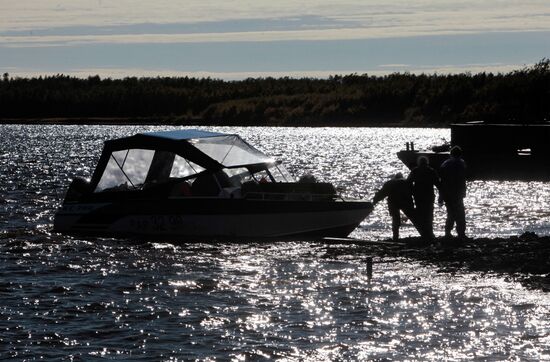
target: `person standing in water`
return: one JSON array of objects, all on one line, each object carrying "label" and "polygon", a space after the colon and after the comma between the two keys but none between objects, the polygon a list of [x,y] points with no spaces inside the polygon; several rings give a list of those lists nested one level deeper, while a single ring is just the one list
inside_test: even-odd
[{"label": "person standing in water", "polygon": [[392,226],[393,240],[399,240],[399,230],[401,223],[401,211],[414,223],[414,207],[410,183],[405,179],[403,177],[402,173],[396,173],[389,181],[385,182],[381,189],[375,193],[373,200],[373,205],[375,205],[382,200],[387,197],[388,210],[392,220]]},{"label": "person standing in water", "polygon": [[463,239],[466,238],[465,231],[466,227],[465,214],[465,209],[463,200],[466,195],[466,165],[462,157],[462,149],[458,146],[454,146],[450,152],[450,158],[443,162],[440,169],[441,184],[440,191],[439,204],[445,202],[447,216],[445,226],[445,237],[452,237],[451,232],[455,224],[458,237]]},{"label": "person standing in water", "polygon": [[422,239],[429,241],[434,239],[433,226],[433,215],[435,198],[434,187],[440,188],[440,180],[435,170],[429,166],[428,158],[422,156],[417,159],[417,166],[412,170],[407,179],[412,185],[412,193],[414,198],[416,219]]}]

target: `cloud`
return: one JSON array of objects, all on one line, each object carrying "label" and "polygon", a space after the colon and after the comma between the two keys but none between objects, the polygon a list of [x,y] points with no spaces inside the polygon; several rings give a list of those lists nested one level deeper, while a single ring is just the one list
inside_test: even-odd
[{"label": "cloud", "polygon": [[532,31],[550,30],[550,3],[546,0],[500,0],[496,6],[494,1],[487,2],[468,0],[459,1],[395,0],[391,2],[379,0],[344,0],[336,3],[332,0],[306,0],[302,2],[287,0],[272,1],[262,0],[229,0],[225,1],[205,0],[158,0],[154,2],[90,0],[19,0],[0,3],[0,43],[12,46],[43,45],[65,45],[91,43],[159,43],[261,41],[364,39],[489,32]]},{"label": "cloud", "polygon": [[[232,42],[254,42],[339,40],[376,39],[398,37],[408,37],[435,34],[429,27],[419,27],[405,32],[396,29],[374,28],[319,29],[315,30],[303,30],[256,32],[199,33],[185,34],[132,34],[110,35],[84,35],[20,36],[8,36],[0,37],[2,45],[15,47],[30,46],[34,47],[41,46],[66,46],[88,44],[158,44],[181,43],[209,43]],[[439,35],[454,34],[458,32],[447,32],[439,31]],[[473,31],[462,30],[460,33],[464,34],[473,33]]]},{"label": "cloud", "polygon": [[[158,44],[201,43],[254,42],[295,41],[324,41],[397,38],[405,38],[422,36],[494,33],[498,31],[491,27],[464,28],[451,30],[438,30],[428,25],[405,28],[352,28],[330,29],[302,30],[258,32],[254,31],[242,32],[208,33],[174,34],[131,34],[109,35],[55,35],[37,36],[33,35],[25,36],[0,36],[0,45],[8,47],[70,46],[92,44]],[[502,28],[498,32],[534,32],[535,30],[524,30],[507,27],[506,29]],[[536,31],[550,30],[550,26],[541,26]]]},{"label": "cloud", "polygon": [[405,69],[411,66],[407,64],[382,64],[378,66],[381,68],[398,68]]},{"label": "cloud", "polygon": [[230,79],[240,79],[249,76],[286,75],[325,76],[352,72],[378,74],[400,71],[416,72],[507,71],[519,63],[536,61],[548,55],[550,26],[550,2],[546,0],[500,0],[496,1],[462,0],[306,0],[298,2],[291,0],[157,0],[153,2],[129,0],[19,0],[0,2],[0,47],[1,67],[28,66],[29,72],[60,71],[86,75],[96,69],[100,75],[119,77],[124,75],[166,75],[195,74]]}]

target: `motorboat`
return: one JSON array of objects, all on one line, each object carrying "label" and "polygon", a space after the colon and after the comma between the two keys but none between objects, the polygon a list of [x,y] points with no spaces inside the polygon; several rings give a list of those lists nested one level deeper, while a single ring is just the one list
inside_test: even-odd
[{"label": "motorboat", "polygon": [[289,173],[281,162],[266,155],[235,134],[228,134],[191,129],[142,133],[106,141],[103,150],[91,179],[75,178],[69,186],[62,205],[55,215],[54,231],[63,233],[97,235],[116,237],[167,237],[184,239],[197,238],[249,238],[346,237],[372,211],[373,205],[368,201],[348,200],[341,197],[330,183],[317,182],[313,177],[304,177],[298,181]]},{"label": "motorboat", "polygon": [[535,181],[550,181],[550,124],[546,123],[530,124],[490,124],[483,122],[471,122],[467,123],[459,123],[451,125],[451,141],[438,145],[426,150],[416,150],[413,142],[407,142],[405,149],[398,152],[397,156],[405,165],[411,169],[415,167],[419,157],[423,156],[428,158],[430,166],[437,170],[444,161],[450,157],[450,148],[456,145],[461,147],[463,151],[463,157],[467,166],[467,178],[473,180]]}]

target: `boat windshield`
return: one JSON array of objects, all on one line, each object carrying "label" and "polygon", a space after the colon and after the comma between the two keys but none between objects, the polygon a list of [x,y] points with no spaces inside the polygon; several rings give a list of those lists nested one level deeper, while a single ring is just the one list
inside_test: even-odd
[{"label": "boat windshield", "polygon": [[171,170],[170,177],[173,178],[181,178],[197,174],[205,170],[204,168],[176,154],[174,160]]},{"label": "boat windshield", "polygon": [[230,183],[234,186],[239,186],[244,183],[248,181],[253,180],[252,175],[247,168],[235,168],[233,169],[224,169],[224,172],[228,175]]},{"label": "boat windshield", "polygon": [[236,135],[225,135],[222,136],[194,139],[189,140],[189,143],[210,157],[226,167],[233,167],[253,164],[268,163],[273,162],[273,160],[244,141]]},{"label": "boat windshield", "polygon": [[275,180],[277,182],[293,182],[295,181],[293,177],[279,161],[268,168],[269,172]]},{"label": "boat windshield", "polygon": [[204,171],[204,168],[182,157],[171,152],[157,150],[137,149],[128,149],[126,150],[116,151],[112,153],[105,169],[94,192],[112,191],[140,190],[148,185],[159,184],[174,178],[182,178],[189,177]]},{"label": "boat windshield", "polygon": [[224,169],[224,171],[229,177],[231,182],[235,187],[249,181],[264,182],[279,182],[283,183],[288,182],[294,182],[294,179],[281,163],[278,160],[278,162],[266,165],[260,168],[254,167],[252,171],[245,167],[241,167],[228,169]]}]

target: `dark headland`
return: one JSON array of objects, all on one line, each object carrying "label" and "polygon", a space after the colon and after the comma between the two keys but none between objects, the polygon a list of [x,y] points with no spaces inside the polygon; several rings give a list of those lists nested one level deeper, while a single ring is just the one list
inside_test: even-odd
[{"label": "dark headland", "polygon": [[326,79],[308,78],[252,78],[236,81],[229,81],[208,78],[170,77],[112,79],[93,76],[84,79],[61,75],[32,78],[18,78],[6,73],[0,78],[0,123],[7,123],[199,125],[236,126],[376,126],[445,127],[452,123],[473,121],[525,123],[550,121],[550,59],[544,59],[537,64],[507,73],[421,74],[398,73],[382,76],[351,74],[343,76],[335,75]]}]

